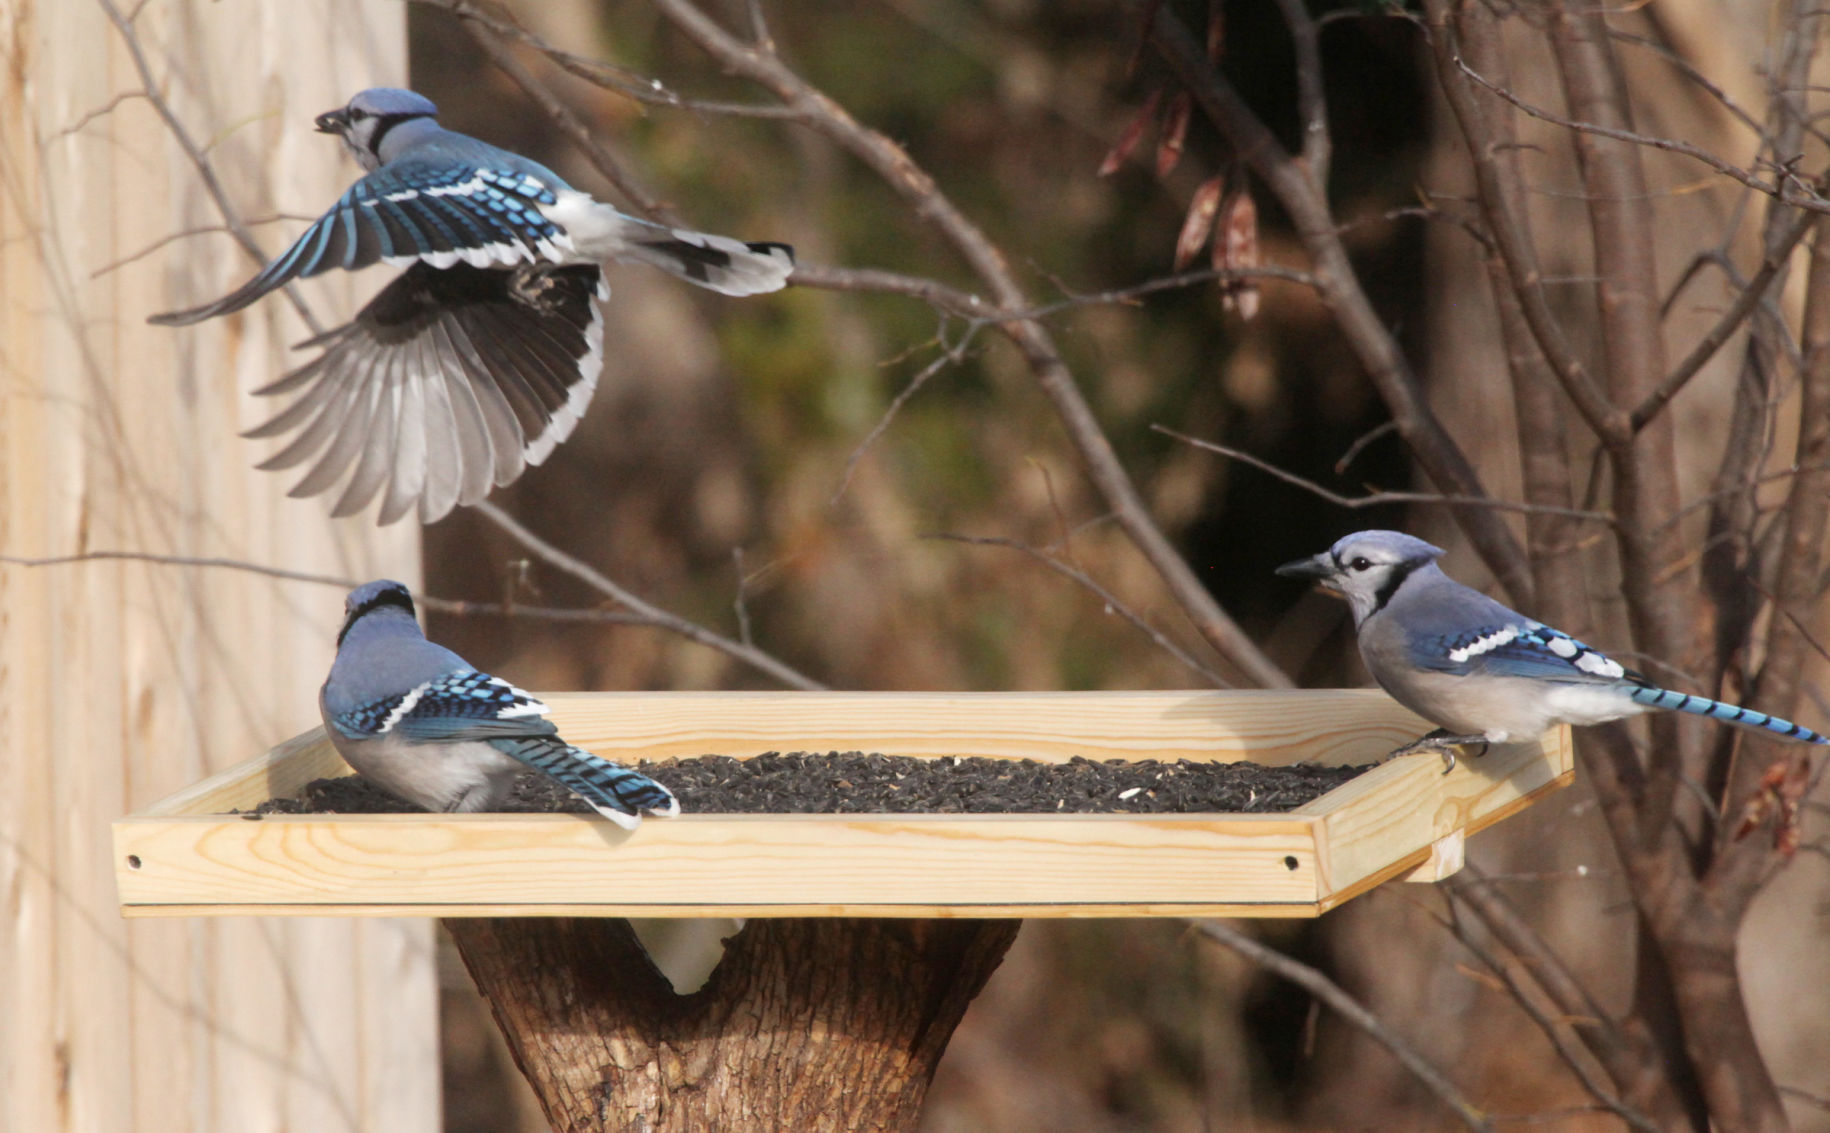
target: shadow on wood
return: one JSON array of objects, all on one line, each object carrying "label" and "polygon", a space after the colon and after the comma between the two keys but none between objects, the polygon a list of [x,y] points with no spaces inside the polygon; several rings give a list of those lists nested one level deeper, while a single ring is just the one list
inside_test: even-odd
[{"label": "shadow on wood", "polygon": [[932,1074],[957,1024],[1014,939],[1021,921],[790,918],[753,920],[734,939],[702,990],[678,997],[648,959],[626,922],[616,918],[463,918],[444,921],[554,1128],[562,1133],[596,1133],[601,1130],[914,1130]]}]

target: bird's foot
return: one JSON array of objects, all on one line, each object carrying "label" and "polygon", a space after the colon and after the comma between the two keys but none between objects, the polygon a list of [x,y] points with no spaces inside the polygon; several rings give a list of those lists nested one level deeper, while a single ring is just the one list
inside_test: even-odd
[{"label": "bird's foot", "polygon": [[1387,758],[1394,758],[1427,750],[1437,750],[1444,761],[1444,775],[1453,770],[1457,762],[1455,749],[1458,745],[1478,749],[1473,752],[1475,759],[1487,754],[1490,744],[1484,734],[1457,735],[1444,728],[1438,728],[1415,741],[1393,751]]},{"label": "bird's foot", "polygon": [[551,312],[558,307],[556,299],[549,294],[555,285],[552,275],[553,264],[528,264],[524,263],[516,266],[511,272],[508,287],[510,296],[518,302],[541,312]]}]

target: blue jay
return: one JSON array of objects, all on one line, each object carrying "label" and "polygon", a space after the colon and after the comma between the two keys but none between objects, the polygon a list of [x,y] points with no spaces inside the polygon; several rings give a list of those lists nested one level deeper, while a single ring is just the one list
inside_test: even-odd
[{"label": "blue jay", "polygon": [[423,637],[408,588],[393,580],[374,580],[349,593],[336,657],[320,695],[320,707],[329,739],[346,762],[368,780],[428,810],[450,812],[486,811],[500,804],[519,772],[528,767],[546,774],[585,799],[599,813],[627,830],[638,825],[643,811],[670,818],[678,813],[678,802],[667,788],[644,775],[565,743],[545,716],[548,708],[522,690],[471,667],[461,657]]},{"label": "blue jay", "polygon": [[1555,724],[1592,725],[1658,709],[1683,711],[1813,744],[1830,744],[1824,735],[1782,719],[1698,696],[1662,689],[1569,635],[1528,618],[1449,578],[1434,561],[1445,552],[1421,539],[1393,531],[1371,530],[1345,536],[1326,552],[1277,567],[1278,575],[1316,580],[1351,604],[1361,656],[1374,679],[1396,700],[1440,727],[1392,755],[1434,748],[1444,756],[1445,773],[1455,765],[1453,745],[1475,746],[1534,739]]},{"label": "blue jay", "polygon": [[380,523],[392,523],[414,508],[427,523],[516,479],[527,465],[538,465],[569,435],[591,398],[602,367],[604,324],[593,300],[609,296],[598,265],[605,260],[638,260],[722,294],[741,296],[781,289],[793,269],[792,248],[658,226],[596,201],[533,161],[439,126],[433,102],[408,90],[375,87],[315,119],[318,131],[338,135],[366,173],[287,250],[241,287],[207,306],[152,316],[153,324],[179,326],[239,310],[294,279],[381,262],[407,268],[349,323],[302,345],[323,348],[317,359],[255,392],[264,395],[299,393],[297,401],[246,435],[263,438],[298,431],[294,440],[259,467],[282,470],[318,458],[290,494],[299,498],[325,492],[354,465],[332,514],[354,515],[381,493]]}]

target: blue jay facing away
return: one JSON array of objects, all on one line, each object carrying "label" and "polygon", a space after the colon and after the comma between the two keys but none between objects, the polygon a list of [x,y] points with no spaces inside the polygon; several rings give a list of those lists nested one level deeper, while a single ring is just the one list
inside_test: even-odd
[{"label": "blue jay facing away", "polygon": [[323,349],[315,360],[255,392],[266,396],[299,392],[297,400],[245,436],[298,435],[259,467],[280,470],[318,459],[289,494],[300,498],[326,492],[354,465],[332,515],[354,515],[381,493],[380,523],[392,523],[417,506],[421,522],[433,522],[459,504],[473,504],[543,460],[571,433],[593,394],[603,363],[603,323],[593,300],[609,296],[598,266],[605,260],[638,260],[720,293],[739,296],[779,290],[794,268],[792,248],[670,228],[630,217],[569,186],[548,168],[439,125],[434,103],[408,90],[375,87],[315,119],[318,131],[338,135],[367,173],[289,248],[241,287],[209,305],[152,316],[154,324],[180,326],[240,310],[288,282],[336,268],[353,270],[381,262],[407,269],[362,309],[351,323],[302,344]]},{"label": "blue jay facing away", "polygon": [[1396,700],[1440,727],[1392,755],[1432,749],[1442,753],[1446,772],[1455,766],[1454,744],[1472,746],[1535,739],[1555,724],[1591,725],[1655,710],[1683,711],[1809,743],[1830,744],[1825,736],[1783,719],[1698,696],[1662,689],[1566,634],[1528,618],[1449,578],[1434,561],[1445,552],[1421,539],[1393,531],[1371,530],[1345,536],[1326,552],[1277,567],[1278,575],[1316,580],[1351,604],[1361,656],[1377,683]]},{"label": "blue jay facing away", "polygon": [[506,797],[517,774],[528,767],[546,774],[585,799],[599,813],[627,830],[638,826],[643,811],[670,818],[678,813],[678,802],[666,787],[639,773],[565,743],[545,716],[548,707],[507,682],[477,671],[456,654],[424,638],[408,588],[392,580],[376,580],[349,593],[335,660],[319,697],[328,738],[346,762],[368,780],[430,811],[463,812],[491,810]]}]

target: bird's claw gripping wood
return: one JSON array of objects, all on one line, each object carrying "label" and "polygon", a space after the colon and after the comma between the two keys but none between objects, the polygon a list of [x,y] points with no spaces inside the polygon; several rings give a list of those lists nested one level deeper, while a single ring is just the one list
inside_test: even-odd
[{"label": "bird's claw gripping wood", "polygon": [[1444,729],[1439,728],[1412,742],[1393,751],[1386,759],[1390,759],[1426,750],[1437,750],[1444,761],[1444,776],[1452,771],[1457,764],[1456,746],[1464,746],[1478,749],[1473,752],[1475,759],[1484,756],[1490,748],[1490,742],[1482,735],[1455,735]]}]

